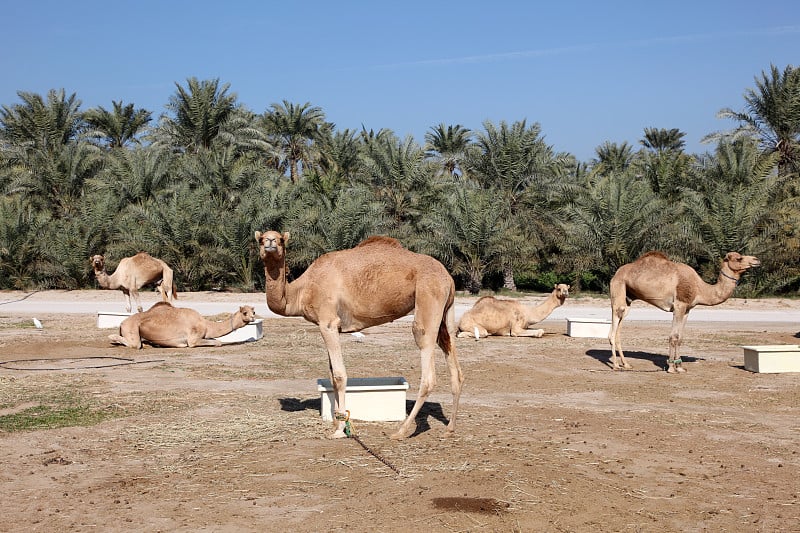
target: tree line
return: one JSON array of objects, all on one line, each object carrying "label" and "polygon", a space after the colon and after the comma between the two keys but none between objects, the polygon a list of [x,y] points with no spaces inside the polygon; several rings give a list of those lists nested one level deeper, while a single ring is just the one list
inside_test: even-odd
[{"label": "tree line", "polygon": [[760,257],[764,267],[744,280],[738,295],[793,294],[800,288],[800,211],[797,175],[800,164],[800,69],[771,67],[754,78],[756,86],[746,90],[742,111],[722,108],[718,117],[734,121],[732,130],[710,133],[705,139],[713,149],[703,154],[685,153],[684,133],[676,128],[646,128],[638,145],[608,141],[596,148],[592,161],[578,161],[571,153],[559,153],[546,143],[539,124],[525,120],[488,122],[473,130],[459,124],[439,124],[426,131],[423,144],[388,130],[338,130],[319,107],[282,100],[258,114],[239,102],[228,83],[192,78],[177,86],[160,116],[121,101],[83,111],[77,95],[54,89],[43,95],[19,91],[19,102],[0,108],[0,289],[71,289],[95,287],[89,256],[105,254],[111,270],[121,258],[146,251],[172,266],[180,290],[263,290],[264,280],[253,232],[268,229],[291,232],[289,265],[296,276],[322,253],[352,247],[371,234],[393,235],[410,249],[437,257],[453,275],[459,289],[475,294],[483,289],[550,290],[556,282],[571,283],[575,289],[604,292],[616,269],[649,250],[659,250],[694,267],[711,282],[726,251],[738,251]]}]

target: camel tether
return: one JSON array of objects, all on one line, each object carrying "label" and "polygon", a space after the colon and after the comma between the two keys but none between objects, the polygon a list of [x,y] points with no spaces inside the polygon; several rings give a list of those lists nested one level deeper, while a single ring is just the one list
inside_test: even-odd
[{"label": "camel tether", "polygon": [[455,287],[453,279],[442,264],[430,256],[415,253],[403,248],[397,240],[386,237],[370,237],[354,248],[324,254],[314,261],[302,275],[291,283],[287,283],[286,248],[290,234],[271,231],[255,232],[266,277],[266,298],[269,309],[282,316],[300,316],[318,325],[328,353],[330,376],[334,391],[334,431],[330,438],[346,438],[345,427],[347,373],[344,365],[339,336],[341,332],[356,332],[369,327],[387,323],[413,312],[412,333],[420,350],[421,366],[421,382],[415,404],[392,438],[405,438],[414,433],[416,416],[435,385],[434,349],[437,344],[443,350],[449,368],[454,410],[447,426],[447,434],[454,433],[460,395],[464,378],[457,357],[454,339],[456,332],[454,303]]},{"label": "camel tether", "polygon": [[753,256],[746,256],[731,251],[724,257],[716,284],[711,285],[703,281],[696,271],[686,264],[671,261],[664,253],[652,251],[645,254],[635,261],[622,266],[617,270],[610,283],[610,299],[612,311],[612,323],[609,334],[612,356],[611,360],[613,369],[618,371],[617,353],[624,369],[632,368],[625,360],[620,341],[620,328],[622,320],[627,316],[632,300],[641,300],[673,314],[672,330],[669,339],[669,354],[666,367],[670,373],[685,372],[678,351],[682,342],[682,335],[690,310],[698,305],[713,306],[724,302],[732,295],[742,274],[751,268],[760,266],[760,260]]}]

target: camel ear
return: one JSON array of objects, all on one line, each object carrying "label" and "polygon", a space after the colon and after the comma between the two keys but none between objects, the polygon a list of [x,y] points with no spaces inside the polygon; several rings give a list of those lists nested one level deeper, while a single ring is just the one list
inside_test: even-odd
[{"label": "camel ear", "polygon": [[555,284],[554,287],[554,289],[558,289],[558,284]]},{"label": "camel ear", "polygon": [[260,242],[260,238],[262,234],[260,231],[255,231],[255,238],[257,242]]},{"label": "camel ear", "polygon": [[284,247],[288,241],[290,237],[290,231],[289,233],[288,231],[283,233],[283,238],[284,243]]}]

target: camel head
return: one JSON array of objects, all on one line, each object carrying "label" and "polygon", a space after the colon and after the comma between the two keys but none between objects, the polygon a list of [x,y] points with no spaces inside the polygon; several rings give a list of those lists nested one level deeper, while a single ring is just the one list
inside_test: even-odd
[{"label": "camel head", "polygon": [[271,230],[269,230],[263,233],[259,231],[255,231],[255,238],[259,245],[259,254],[262,261],[271,255],[275,260],[283,261],[285,256],[285,248],[290,236],[289,232],[281,233]]},{"label": "camel head", "polygon": [[105,260],[103,255],[94,255],[90,257],[90,261],[92,265],[95,272],[101,272],[105,270]]},{"label": "camel head", "polygon": [[556,284],[554,287],[554,293],[559,300],[563,303],[569,294],[570,285],[561,283],[563,284]]},{"label": "camel head", "polygon": [[737,252],[728,252],[723,261],[723,266],[727,265],[730,270],[735,274],[739,276],[749,269],[754,267],[758,267],[761,265],[761,261],[757,258],[753,256],[746,256],[742,255]]},{"label": "camel head", "polygon": [[239,312],[242,316],[245,323],[252,323],[255,319],[255,309],[251,306],[246,305],[241,307],[240,305]]}]

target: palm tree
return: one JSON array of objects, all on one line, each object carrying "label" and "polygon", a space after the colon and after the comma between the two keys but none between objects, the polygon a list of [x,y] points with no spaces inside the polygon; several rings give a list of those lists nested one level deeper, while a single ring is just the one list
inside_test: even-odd
[{"label": "palm tree", "polygon": [[626,142],[619,144],[607,141],[595,149],[596,157],[593,162],[592,170],[601,175],[607,175],[613,173],[622,173],[632,164],[635,155],[632,146]]},{"label": "palm tree", "polygon": [[751,135],[759,140],[763,149],[768,152],[778,152],[780,156],[778,162],[778,173],[783,176],[800,167],[800,69],[789,65],[781,72],[775,65],[771,65],[769,73],[762,71],[761,79],[755,78],[756,89],[747,89],[745,96],[745,111],[735,111],[730,108],[724,108],[717,113],[718,118],[731,119],[739,122],[739,126],[732,132],[710,134],[704,138],[704,142],[715,141],[728,137],[736,138],[742,135]]},{"label": "palm tree", "polygon": [[[543,206],[542,199],[530,200],[530,194],[548,197],[550,185],[555,183],[574,159],[564,154],[555,154],[552,148],[546,144],[541,136],[541,129],[538,122],[529,127],[524,119],[510,125],[503,121],[498,126],[488,121],[484,122],[484,131],[478,133],[474,144],[469,149],[466,161],[467,175],[485,190],[492,191],[497,200],[514,220],[514,226],[518,228],[530,228],[530,221],[537,219],[537,213],[527,212],[523,200],[528,194],[528,206]],[[515,291],[513,265],[530,253],[529,247],[513,248],[505,259],[504,274],[504,287]]]},{"label": "palm tree", "polygon": [[290,177],[293,183],[298,183],[300,175],[299,168],[301,162],[306,168],[312,164],[310,145],[319,138],[323,129],[326,125],[324,112],[320,108],[307,103],[299,105],[283,100],[282,104],[273,103],[268,111],[263,115],[263,124],[268,133],[277,137],[277,143],[282,149],[288,162]]},{"label": "palm tree", "polygon": [[86,123],[96,131],[91,135],[100,139],[110,148],[121,148],[130,143],[139,144],[139,136],[151,120],[151,112],[143,109],[134,109],[134,104],[123,105],[122,101],[112,101],[113,107],[112,112],[101,106],[88,110],[85,114]]},{"label": "palm tree", "polygon": [[177,92],[171,96],[166,107],[171,114],[162,116],[158,127],[154,133],[155,142],[174,147],[181,148],[192,154],[210,148],[213,140],[219,135],[227,121],[231,118],[238,106],[236,94],[227,94],[231,84],[220,85],[219,79],[200,81],[193,77],[187,80],[187,87],[185,88],[176,83]]},{"label": "palm tree", "polygon": [[114,201],[119,212],[133,203],[140,205],[161,199],[165,196],[173,193],[172,187],[175,158],[170,150],[159,146],[148,146],[132,150],[121,150],[106,158],[104,166],[98,176],[89,183],[92,190],[110,196]]},{"label": "palm tree", "polygon": [[83,117],[79,109],[81,104],[74,93],[67,97],[64,90],[49,90],[46,103],[40,94],[25,92],[17,92],[22,102],[10,107],[3,105],[0,111],[0,137],[3,147],[10,145],[28,154],[33,151],[43,154],[53,154],[69,143],[76,140],[85,128]]},{"label": "palm tree", "polygon": [[393,229],[399,232],[413,232],[416,223],[435,200],[437,182],[433,178],[434,172],[426,162],[422,148],[409,136],[402,140],[389,133],[384,133],[364,145],[362,154],[363,172],[362,181],[372,192],[375,199],[383,204],[386,217],[391,220]]},{"label": "palm tree", "polygon": [[468,147],[471,141],[471,130],[459,125],[447,125],[440,123],[439,125],[430,129],[425,135],[425,149],[427,157],[437,161],[441,166],[443,171],[452,176],[460,175],[463,171],[461,167]]},{"label": "palm tree", "polygon": [[318,140],[319,158],[317,162],[320,172],[334,183],[346,181],[352,182],[361,168],[360,150],[361,145],[356,132],[348,129],[334,132],[326,128]]},{"label": "palm tree", "polygon": [[593,179],[587,188],[561,210],[565,226],[563,247],[564,261],[570,263],[576,273],[593,272],[606,284],[619,267],[633,260],[646,251],[657,249],[683,257],[687,250],[687,229],[673,226],[682,221],[678,205],[668,203],[657,196],[647,183],[630,172],[620,174],[613,174]]},{"label": "palm tree", "polygon": [[514,248],[520,243],[511,237],[515,234],[514,222],[508,211],[492,191],[482,190],[466,186],[451,188],[451,195],[437,210],[428,212],[421,225],[427,235],[433,235],[437,237],[421,242],[420,251],[430,254],[440,259],[454,276],[463,278],[467,290],[472,294],[477,294],[483,286],[484,279],[488,274],[501,272]]},{"label": "palm tree", "polygon": [[669,129],[645,128],[644,133],[644,138],[639,141],[644,147],[657,153],[666,152],[678,152],[682,151],[685,145],[683,138],[686,134],[675,128]]}]

